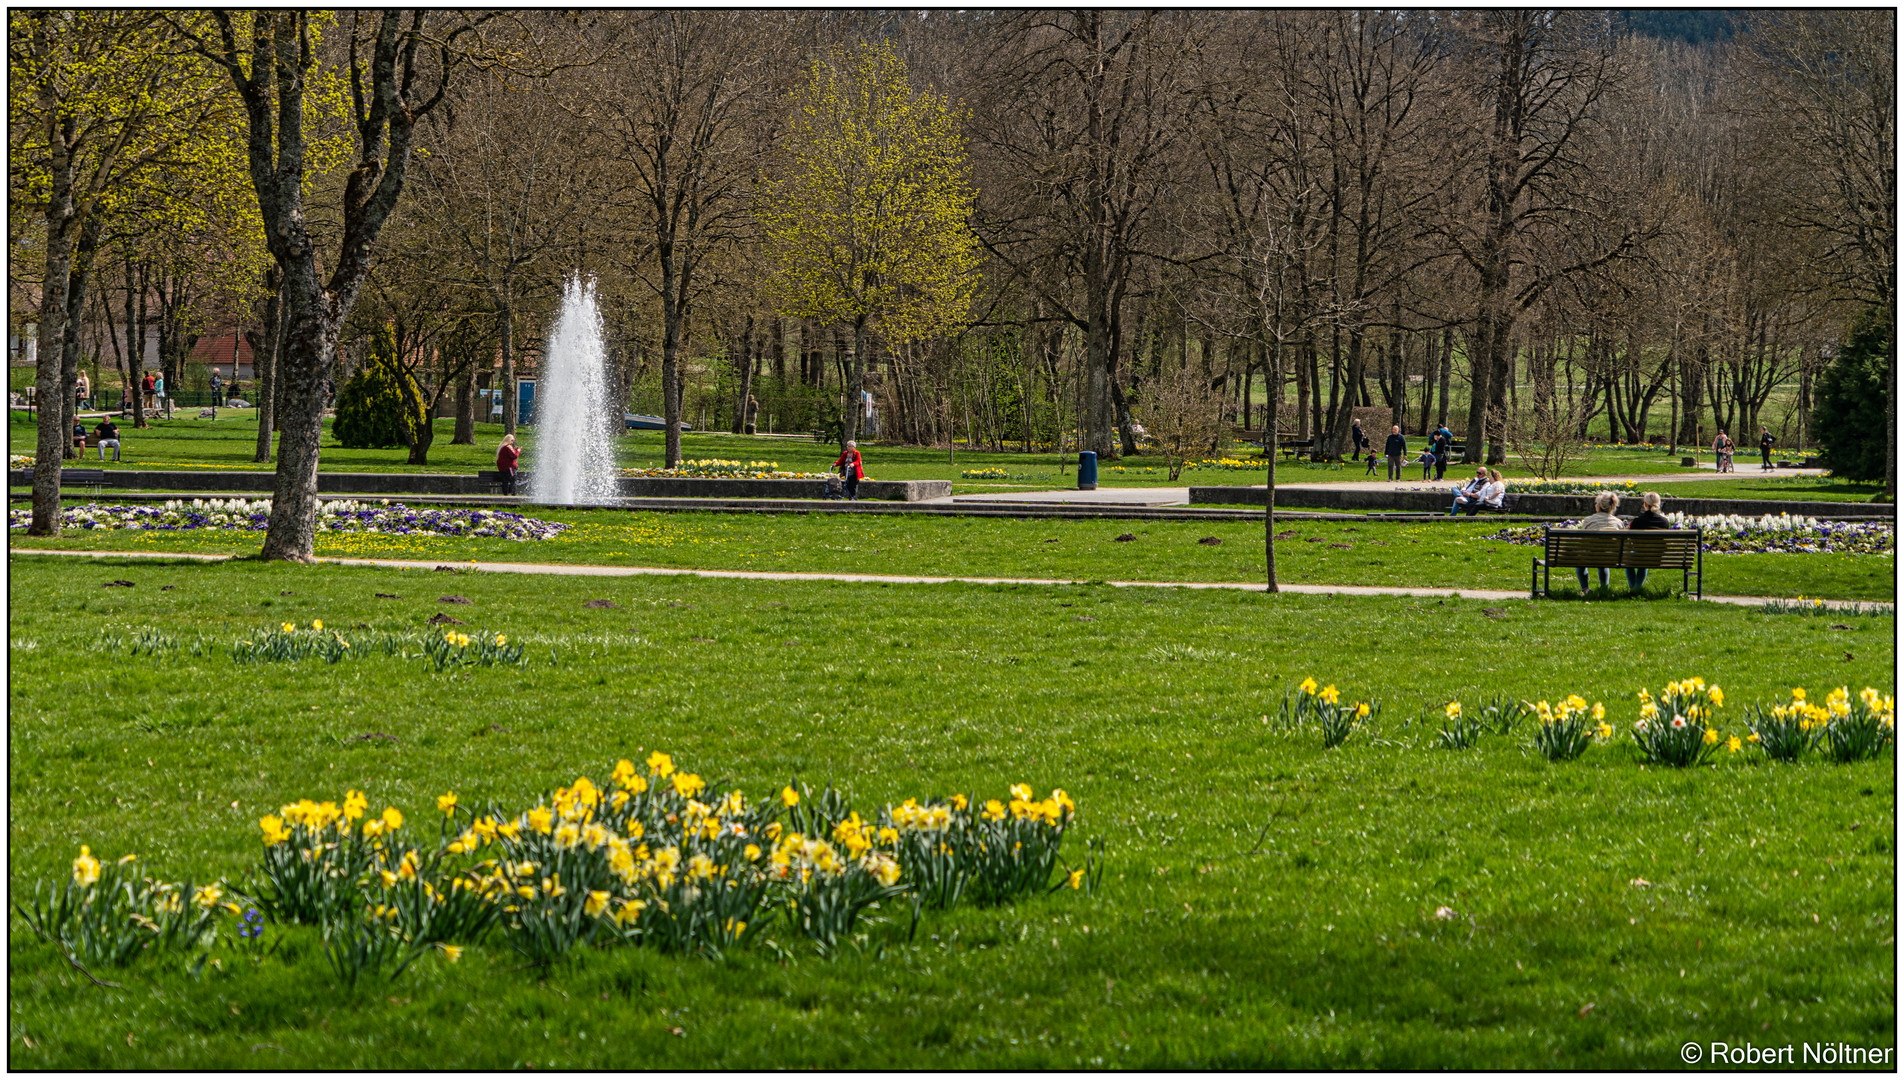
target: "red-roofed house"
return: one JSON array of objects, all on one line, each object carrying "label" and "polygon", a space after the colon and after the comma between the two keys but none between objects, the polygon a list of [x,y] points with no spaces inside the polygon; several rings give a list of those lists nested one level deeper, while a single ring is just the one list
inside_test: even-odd
[{"label": "red-roofed house", "polygon": [[205,365],[219,370],[222,381],[228,384],[234,380],[248,383],[253,380],[253,361],[251,345],[244,338],[242,329],[222,329],[201,334],[191,350],[188,363]]}]

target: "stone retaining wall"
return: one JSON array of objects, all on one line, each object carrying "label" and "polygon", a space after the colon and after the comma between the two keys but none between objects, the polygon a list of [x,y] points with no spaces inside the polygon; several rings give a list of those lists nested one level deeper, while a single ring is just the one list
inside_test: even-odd
[{"label": "stone retaining wall", "polygon": [[[624,497],[674,497],[820,499],[825,495],[825,480],[620,477],[617,493]],[[209,470],[204,471],[107,469],[106,488],[233,494],[268,493],[273,490],[275,473],[265,471]],[[318,489],[321,493],[399,496],[407,494],[472,495],[491,493],[490,485],[469,474],[319,472]],[[859,484],[860,498],[912,502],[951,496],[950,480],[868,481]],[[24,470],[9,470],[9,486],[31,486],[31,473]]]},{"label": "stone retaining wall", "polygon": [[[1896,505],[1861,502],[1777,502],[1739,499],[1673,498],[1670,485],[1661,484],[1659,488],[1665,512],[1679,511],[1697,516],[1724,514],[1755,516],[1778,513],[1839,520],[1895,519]],[[1276,506],[1355,511],[1447,512],[1452,500],[1452,493],[1348,489],[1278,488]],[[1594,512],[1592,495],[1522,494],[1514,497],[1512,509],[1517,516],[1583,517]],[[1259,486],[1193,486],[1188,489],[1190,504],[1264,505],[1266,488]],[[1621,511],[1637,511],[1637,498],[1623,498]]]}]

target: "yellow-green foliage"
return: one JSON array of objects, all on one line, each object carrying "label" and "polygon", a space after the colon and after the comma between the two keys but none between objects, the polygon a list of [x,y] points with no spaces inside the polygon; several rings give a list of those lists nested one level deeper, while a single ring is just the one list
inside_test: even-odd
[{"label": "yellow-green foliage", "polygon": [[850,55],[816,61],[807,84],[793,94],[794,112],[785,145],[790,167],[782,181],[768,185],[759,212],[767,233],[781,309],[788,315],[841,323],[865,320],[890,341],[913,340],[957,324],[966,314],[977,261],[977,244],[968,223],[975,194],[969,182],[958,109],[947,99],[912,85],[902,61],[885,46],[868,46]]}]

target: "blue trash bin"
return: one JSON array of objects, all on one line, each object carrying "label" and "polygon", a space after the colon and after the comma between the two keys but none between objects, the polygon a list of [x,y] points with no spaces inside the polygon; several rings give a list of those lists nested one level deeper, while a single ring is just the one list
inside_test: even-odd
[{"label": "blue trash bin", "polygon": [[1077,476],[1077,484],[1078,490],[1095,490],[1097,486],[1097,456],[1094,452],[1084,451],[1079,453]]}]

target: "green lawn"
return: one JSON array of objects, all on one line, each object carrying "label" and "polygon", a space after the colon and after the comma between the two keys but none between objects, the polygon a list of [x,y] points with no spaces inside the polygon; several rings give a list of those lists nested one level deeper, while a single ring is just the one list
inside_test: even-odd
[{"label": "green lawn", "polygon": [[[949,462],[946,450],[869,444],[863,448],[867,475],[880,480],[943,479],[954,481],[957,493],[1076,487],[1075,455],[1003,453],[959,449]],[[123,467],[255,469],[256,413],[252,410],[221,410],[218,421],[196,419],[197,410],[182,410],[171,420],[155,420],[149,430],[124,429]],[[383,472],[470,472],[493,467],[495,449],[503,432],[500,424],[477,424],[475,445],[451,446],[454,420],[438,420],[428,466],[409,466],[405,448],[354,450],[330,444],[328,420],[321,467],[325,470]],[[806,439],[752,437],[696,432],[684,435],[683,454],[693,459],[771,460],[787,471],[826,472],[838,455],[838,448]],[[1663,454],[1594,449],[1567,473],[1574,476],[1632,475],[1686,472]],[[1166,466],[1160,457],[1142,456],[1102,464],[1099,483],[1105,487],[1172,486]],[[626,467],[659,467],[664,462],[664,433],[636,431],[617,440],[617,459]],[[1366,478],[1362,464],[1339,465],[1283,460],[1279,465],[1279,481],[1354,481]],[[1261,471],[1209,467],[1183,471],[1176,485],[1261,482]],[[38,437],[22,411],[12,411],[9,427],[10,454],[32,454]],[[534,428],[521,429],[525,467],[534,468]],[[1238,444],[1223,456],[1259,464],[1254,447]],[[1004,470],[1004,479],[965,480],[962,473],[988,469]],[[1511,458],[1500,470],[1508,477],[1529,475],[1517,459]]]},{"label": "green lawn", "polygon": [[[753,570],[1191,582],[1260,581],[1264,576],[1263,526],[1255,521],[1030,520],[936,516],[583,511],[532,508],[530,515],[576,526],[547,541],[320,533],[320,555],[418,559],[532,562]],[[1360,522],[1287,520],[1279,530],[1278,565],[1281,580],[1298,583],[1524,590],[1536,549],[1490,539],[1502,526],[1467,522]],[[1895,560],[1892,556],[1762,554],[1707,556],[1705,592],[1722,595],[1766,595],[1890,601],[1895,593]],[[55,541],[12,535],[13,546],[92,550],[256,553],[262,535],[229,531],[69,531]]]},{"label": "green lawn", "polygon": [[[1065,892],[1003,908],[928,913],[910,942],[904,920],[870,927],[863,949],[823,961],[780,926],[765,945],[713,962],[632,949],[589,950],[548,973],[526,970],[498,943],[475,944],[456,968],[427,958],[395,981],[337,987],[308,929],[271,929],[282,949],[256,968],[224,940],[201,981],[160,957],[94,973],[124,989],[96,988],[13,921],[9,945],[9,1064],[16,1068],[1101,1068],[1671,1069],[1685,1041],[1893,1043],[1895,1024],[1895,762],[1769,764],[1751,750],[1686,773],[1642,767],[1626,738],[1552,765],[1510,735],[1450,753],[1414,718],[1454,697],[1583,695],[1606,702],[1615,730],[1633,723],[1635,689],[1698,673],[1728,691],[1719,727],[1738,733],[1743,707],[1799,686],[1892,686],[1895,620],[1797,618],[1707,604],[1551,605],[1062,587],[869,586],[677,579],[598,580],[257,564],[91,563],[10,559],[10,881],[14,896],[67,874],[80,843],[171,878],[241,875],[257,858],[257,818],[289,800],[359,788],[428,829],[440,792],[525,806],[553,787],[662,747],[682,765],[758,796],[798,776],[841,784],[858,807],[955,789],[999,795],[1014,780],[1072,791],[1080,810],[1074,838],[1102,837],[1108,866],[1098,895]],[[410,631],[439,609],[531,642],[528,665],[438,675],[398,658],[235,666],[222,648],[281,619]],[[1310,673],[1383,706],[1378,725],[1335,749],[1266,721],[1285,691]],[[206,656],[100,651],[102,630],[132,641],[144,629],[211,644]]]}]

